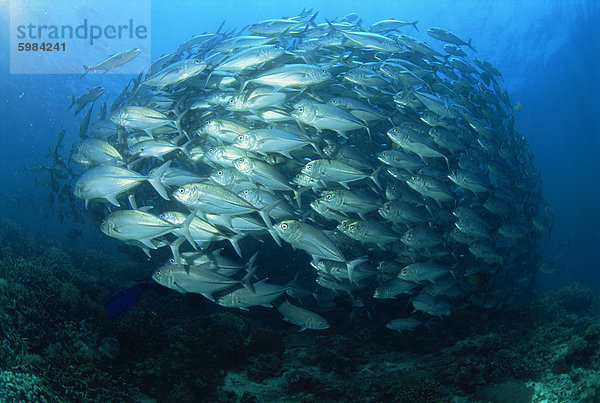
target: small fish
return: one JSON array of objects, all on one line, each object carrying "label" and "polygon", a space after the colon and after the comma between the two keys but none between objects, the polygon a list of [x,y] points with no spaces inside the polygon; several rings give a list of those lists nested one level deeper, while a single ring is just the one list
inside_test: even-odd
[{"label": "small fish", "polygon": [[379,21],[371,25],[369,31],[382,34],[387,33],[394,31],[396,31],[400,28],[407,26],[413,26],[415,30],[419,31],[417,27],[418,20],[412,22],[408,22],[391,19],[389,20],[385,20]]},{"label": "small fish", "polygon": [[72,95],[72,101],[67,110],[69,110],[73,105],[77,104],[77,107],[75,111],[75,116],[88,104],[94,101],[104,93],[104,88],[101,86],[96,86],[88,89],[76,99]]},{"label": "small fish", "polygon": [[422,321],[412,318],[400,318],[398,319],[394,319],[390,321],[386,324],[386,328],[396,331],[400,334],[402,331],[407,330],[413,331],[414,329],[423,325],[424,324]]}]

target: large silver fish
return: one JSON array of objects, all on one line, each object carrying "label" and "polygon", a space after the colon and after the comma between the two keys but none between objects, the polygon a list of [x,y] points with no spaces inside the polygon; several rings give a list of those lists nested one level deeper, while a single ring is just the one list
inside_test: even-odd
[{"label": "large silver fish", "polygon": [[169,199],[168,195],[160,179],[171,163],[171,161],[167,161],[160,167],[153,171],[152,175],[146,176],[119,166],[107,165],[103,165],[91,168],[78,178],[74,185],[73,194],[79,198],[84,199],[87,207],[89,200],[98,199],[103,199],[116,206],[120,206],[117,198],[121,195],[136,187],[144,181],[148,181],[165,200]]}]

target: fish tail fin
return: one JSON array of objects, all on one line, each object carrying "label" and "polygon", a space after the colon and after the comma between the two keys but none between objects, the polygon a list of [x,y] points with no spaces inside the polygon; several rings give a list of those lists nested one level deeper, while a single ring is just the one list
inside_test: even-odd
[{"label": "fish tail fin", "polygon": [[149,182],[164,200],[169,200],[169,197],[165,188],[162,184],[160,180],[162,176],[169,167],[172,161],[171,159],[163,164],[152,173],[152,175],[147,178],[148,182]]},{"label": "fish tail fin", "polygon": [[81,66],[83,66],[84,72],[80,77],[81,78],[87,74],[88,72],[92,71],[92,67],[90,66],[88,66],[84,64]]},{"label": "fish tail fin", "polygon": [[301,209],[301,194],[309,188],[302,188],[297,190],[295,188],[294,193],[294,199],[295,199],[299,209]]},{"label": "fish tail fin", "polygon": [[272,228],[268,228],[268,231],[269,233],[278,245],[280,247],[282,247],[281,239],[280,238],[276,231]]},{"label": "fish tail fin", "polygon": [[67,109],[67,111],[71,109],[70,108],[74,105],[76,101],[73,95],[71,95],[71,103]]},{"label": "fish tail fin", "polygon": [[183,117],[190,109],[188,108],[183,112],[173,121],[177,130],[180,136],[185,136],[188,140],[192,140],[191,139],[186,131],[183,131],[181,125],[181,121]]},{"label": "fish tail fin", "polygon": [[268,213],[274,208],[282,202],[282,200],[277,200],[267,206],[263,209],[259,210],[258,212],[267,227],[267,230],[269,233],[280,247],[282,246],[280,238],[276,231],[273,228],[272,222]]},{"label": "fish tail fin", "polygon": [[470,38],[467,43],[467,46],[471,48],[474,52],[478,53],[476,49],[472,46],[472,38]]},{"label": "fish tail fin", "polygon": [[211,71],[208,75],[205,81],[203,89],[206,89],[208,85],[213,74],[216,70],[211,70]]},{"label": "fish tail fin", "polygon": [[259,209],[259,214],[265,223],[269,228],[271,228],[273,224],[268,214],[269,213],[283,201],[283,200],[279,199],[271,203],[264,208],[260,210]]},{"label": "fish tail fin", "polygon": [[243,238],[244,236],[243,234],[239,234],[232,237],[228,238],[232,246],[238,255],[238,256],[242,257],[242,253],[241,248],[239,244],[239,240]]},{"label": "fish tail fin", "polygon": [[358,258],[346,263],[347,268],[348,272],[348,277],[350,284],[355,284],[355,283],[352,277],[353,277],[354,269],[359,265],[369,260],[365,258]]},{"label": "fish tail fin", "polygon": [[325,19],[325,20],[329,26],[330,29],[326,36],[329,36],[333,35],[338,31],[332,23],[326,18]]},{"label": "fish tail fin", "polygon": [[288,282],[284,287],[286,288],[286,290],[297,288],[298,284],[299,270],[297,270],[295,275],[293,279]]},{"label": "fish tail fin", "polygon": [[190,213],[190,214],[182,224],[181,224],[179,229],[183,234],[185,238],[190,244],[193,248],[197,250],[197,245],[195,241],[193,239],[190,232],[190,227],[191,223],[196,216],[198,209],[197,209]]},{"label": "fish tail fin", "polygon": [[309,25],[314,26],[312,27],[317,27],[317,24],[315,23],[315,19],[318,14],[318,11],[313,14],[313,15],[307,23]]},{"label": "fish tail fin", "polygon": [[187,142],[183,144],[180,148],[180,150],[185,156],[191,160],[193,159],[192,155],[189,152],[186,147],[192,142],[192,140],[188,140]]},{"label": "fish tail fin", "polygon": [[221,30],[224,26],[226,21],[224,19],[218,28],[215,33],[218,34],[219,34]]},{"label": "fish tail fin", "polygon": [[381,184],[378,178],[379,173],[380,173],[384,166],[385,165],[382,165],[376,169],[373,173],[373,174],[369,176],[369,180],[370,178],[381,191],[383,189]]},{"label": "fish tail fin", "polygon": [[417,22],[418,24],[419,20],[417,20],[413,22],[409,25],[411,25],[416,29],[414,30],[419,31],[419,30],[417,26]]},{"label": "fish tail fin", "polygon": [[431,331],[431,327],[429,325],[429,321],[430,323],[433,319],[434,318],[430,318],[430,319],[426,321],[423,325],[430,331]]},{"label": "fish tail fin", "polygon": [[315,139],[309,140],[309,144],[321,158],[324,158],[322,150],[319,148],[318,143],[322,138],[323,136],[321,135]]},{"label": "fish tail fin", "polygon": [[249,82],[251,81],[249,80],[243,80],[241,83],[239,93],[241,95]]},{"label": "fish tail fin", "polygon": [[371,131],[368,125],[365,124],[365,128],[368,134],[369,140],[371,142],[372,142],[372,138]]},{"label": "fish tail fin", "polygon": [[254,263],[258,255],[259,251],[257,251],[252,255],[246,264],[247,270],[249,270],[253,268],[254,267]]},{"label": "fish tail fin", "polygon": [[179,251],[179,247],[186,241],[185,237],[180,237],[173,242],[169,244],[173,257],[173,259],[176,264],[180,264],[182,260],[181,261],[181,256]]},{"label": "fish tail fin", "polygon": [[255,292],[255,289],[253,285],[250,281],[254,276],[257,268],[255,267],[249,267],[251,268],[247,269],[247,273],[240,281],[241,285],[245,287],[247,289],[252,292]]}]

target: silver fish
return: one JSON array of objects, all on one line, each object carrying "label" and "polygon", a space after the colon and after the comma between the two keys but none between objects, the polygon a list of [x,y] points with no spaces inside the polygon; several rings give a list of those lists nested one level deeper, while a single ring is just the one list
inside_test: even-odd
[{"label": "silver fish", "polygon": [[306,329],[321,330],[329,328],[330,326],[326,319],[317,314],[289,303],[286,299],[278,308],[279,312],[284,316],[284,319],[295,325],[299,326],[301,331]]},{"label": "silver fish", "polygon": [[132,60],[138,56],[141,52],[141,50],[137,48],[132,48],[112,55],[102,62],[94,66],[83,65],[84,73],[79,77],[82,77],[91,71],[97,70],[101,70],[105,73],[110,70],[120,66]]},{"label": "silver fish", "polygon": [[144,181],[148,181],[165,200],[169,199],[166,191],[160,181],[160,177],[168,168],[172,161],[167,161],[150,176],[145,176],[122,167],[107,165],[103,165],[92,168],[87,171],[77,179],[74,186],[73,193],[78,198],[84,199],[87,207],[89,200],[98,199],[104,199],[112,204],[116,206],[120,206],[117,197],[134,188]]}]

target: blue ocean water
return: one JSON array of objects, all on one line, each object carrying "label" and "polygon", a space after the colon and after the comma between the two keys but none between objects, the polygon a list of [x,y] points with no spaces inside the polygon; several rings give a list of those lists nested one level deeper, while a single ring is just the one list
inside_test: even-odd
[{"label": "blue ocean water", "polygon": [[[292,3],[277,1],[238,1],[202,2],[190,1],[152,1],[152,59],[174,51],[183,42],[194,35],[215,31],[225,20],[225,30],[242,27],[264,19],[296,15],[304,8],[318,11],[318,22],[356,12],[365,27],[381,19],[392,18],[418,22],[419,31],[408,31],[417,39],[435,43],[426,33],[428,27],[443,27],[472,42],[477,57],[493,64],[502,74],[500,85],[507,90],[514,108],[515,128],[527,138],[543,182],[543,196],[556,219],[550,237],[539,240],[539,252],[557,267],[555,273],[538,273],[536,283],[541,290],[556,289],[572,282],[587,284],[596,294],[600,283],[600,265],[596,256],[600,246],[600,114],[600,68],[600,3],[596,1],[442,1],[428,2],[406,1],[340,1]],[[9,41],[2,41],[0,45],[0,169],[3,179],[0,185],[1,216],[7,216],[21,225],[35,239],[58,242],[68,247],[101,249],[107,254],[122,258],[118,242],[103,235],[95,222],[87,220],[84,224],[59,221],[54,210],[48,208],[48,189],[39,183],[41,177],[27,169],[48,163],[60,128],[66,128],[64,151],[78,142],[79,123],[85,111],[74,120],[72,111],[66,112],[73,95],[77,96],[91,86],[103,85],[110,103],[133,76],[120,74],[56,75],[29,75],[9,74]],[[9,6],[6,0],[0,2],[0,36],[8,38]],[[269,311],[261,318],[266,322],[280,322],[275,314]],[[82,232],[75,240],[69,236],[73,228]],[[416,341],[411,348],[427,350]],[[83,64],[90,64],[91,60],[79,60]],[[455,334],[462,334],[458,325]],[[110,294],[104,289],[103,298]]]},{"label": "blue ocean water", "polygon": [[[353,12],[360,14],[364,26],[386,17],[418,21],[422,31],[413,33],[417,39],[427,40],[426,29],[432,25],[447,28],[463,38],[471,38],[479,56],[495,65],[502,74],[501,84],[508,92],[514,105],[520,103],[523,107],[515,113],[515,125],[529,140],[544,182],[544,195],[555,215],[555,226],[549,241],[543,243],[542,248],[550,257],[560,246],[568,243],[560,262],[560,274],[546,281],[561,283],[570,279],[597,283],[598,264],[594,253],[600,246],[599,216],[600,189],[598,185],[600,164],[597,153],[599,143],[598,96],[599,72],[597,67],[600,56],[598,40],[599,3],[586,1],[535,1],[524,2],[465,1],[417,2],[378,1],[371,5],[361,2],[335,1],[286,4],[278,1],[237,2],[226,1],[213,4],[206,2],[152,2],[152,58],[174,51],[178,45],[193,35],[214,31],[224,20],[227,27],[242,27],[265,18],[294,15],[303,7],[319,10],[319,18],[333,18]],[[3,62],[0,68],[1,120],[0,167],[4,178],[1,190],[4,211],[43,237],[61,236],[67,231],[50,218],[42,219],[46,196],[34,184],[34,176],[23,168],[42,164],[61,127],[67,128],[66,145],[76,140],[78,125],[65,111],[73,94],[80,94],[88,87],[101,84],[107,89],[108,98],[115,97],[131,76],[94,74],[81,79],[75,75],[11,75],[8,71],[9,49],[5,40],[0,51]],[[2,10],[2,37],[8,37],[8,1],[0,3]],[[84,233],[82,242],[102,239],[89,228]],[[17,208],[15,199],[26,201],[25,208]]]}]

